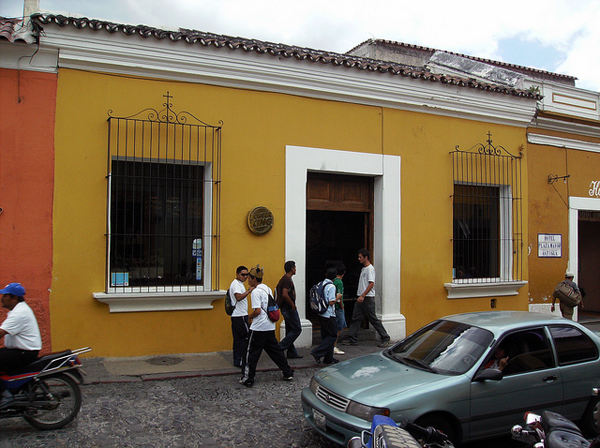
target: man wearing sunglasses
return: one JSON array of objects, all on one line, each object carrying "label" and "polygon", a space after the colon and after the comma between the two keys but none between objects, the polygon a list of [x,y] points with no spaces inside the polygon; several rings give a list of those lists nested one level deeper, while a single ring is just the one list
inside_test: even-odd
[{"label": "man wearing sunglasses", "polygon": [[249,275],[247,267],[241,265],[236,270],[236,277],[231,283],[228,296],[231,300],[235,308],[231,316],[231,323],[233,338],[233,364],[237,367],[242,367],[242,361],[246,346],[247,339],[249,331],[248,316],[248,304],[247,297],[254,288],[251,287],[246,290],[244,285]]}]

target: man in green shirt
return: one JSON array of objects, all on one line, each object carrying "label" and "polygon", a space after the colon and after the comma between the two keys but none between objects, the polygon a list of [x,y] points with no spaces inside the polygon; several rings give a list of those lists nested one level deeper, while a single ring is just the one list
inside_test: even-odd
[{"label": "man in green shirt", "polygon": [[337,339],[334,348],[334,354],[343,355],[346,353],[337,347],[337,343],[340,339],[340,336],[343,330],[346,326],[344,304],[343,305],[344,285],[342,280],[346,272],[346,267],[342,263],[336,267],[337,275],[333,282],[333,283],[336,288],[335,319],[336,319]]}]

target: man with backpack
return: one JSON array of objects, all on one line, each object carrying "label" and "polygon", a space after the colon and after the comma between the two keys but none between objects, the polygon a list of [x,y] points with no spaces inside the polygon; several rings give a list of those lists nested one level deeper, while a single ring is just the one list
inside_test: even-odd
[{"label": "man with backpack", "polygon": [[230,300],[234,308],[231,317],[231,325],[233,337],[233,364],[237,367],[242,367],[242,361],[246,347],[247,336],[249,332],[248,321],[248,305],[247,296],[251,293],[254,288],[250,287],[247,291],[244,285],[247,279],[249,273],[247,267],[243,266],[239,266],[236,270],[236,277],[231,283],[226,300]]},{"label": "man with backpack", "polygon": [[336,314],[335,315],[334,305],[336,302],[336,288],[332,281],[336,278],[337,270],[334,268],[328,268],[326,274],[326,278],[318,285],[318,291],[322,301],[327,304],[327,308],[319,315],[319,319],[321,328],[321,335],[322,341],[320,345],[312,350],[311,353],[317,363],[332,364],[340,362],[333,357],[335,343],[337,339]]},{"label": "man with backpack", "polygon": [[251,294],[251,306],[253,310],[249,317],[251,324],[246,353],[243,360],[242,376],[239,382],[247,387],[252,387],[254,383],[256,368],[263,349],[283,373],[283,380],[290,382],[293,378],[293,372],[288,363],[283,351],[279,346],[275,334],[276,323],[269,318],[269,302],[272,297],[272,290],[262,283],[264,270],[257,264],[249,273],[248,284],[253,290]]},{"label": "man with backpack", "polygon": [[287,359],[298,359],[303,357],[297,351],[294,345],[294,341],[299,337],[302,331],[301,323],[296,304],[296,296],[294,283],[292,277],[296,272],[296,265],[294,261],[290,260],[284,264],[285,275],[279,281],[276,287],[277,297],[277,302],[285,320],[285,325],[286,335],[284,339],[280,341],[279,345],[282,350],[287,350]]}]

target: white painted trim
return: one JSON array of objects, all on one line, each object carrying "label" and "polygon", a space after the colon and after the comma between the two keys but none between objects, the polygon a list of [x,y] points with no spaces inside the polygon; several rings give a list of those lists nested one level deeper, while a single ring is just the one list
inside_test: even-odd
[{"label": "white painted trim", "polygon": [[535,100],[423,80],[400,76],[293,59],[285,59],[238,50],[220,49],[193,44],[133,36],[67,28],[47,25],[40,42],[43,48],[59,50],[59,64],[61,68],[96,71],[109,73],[215,85],[280,93],[427,113],[522,127],[529,126],[537,105]]},{"label": "white painted trim", "polygon": [[[297,297],[305,297],[307,286],[305,282],[306,250],[306,195],[307,175],[309,171],[374,177],[374,258],[373,263],[377,271],[376,301],[381,303],[381,317],[392,339],[396,340],[406,336],[405,318],[400,313],[400,263],[401,257],[400,232],[401,228],[400,209],[400,157],[316,148],[286,146],[286,185],[285,230],[285,259],[294,259],[298,268],[295,283]],[[297,304],[303,328],[312,330],[311,324],[306,318],[305,302],[301,299]],[[312,331],[303,331],[297,342],[299,346],[309,346],[312,342]]]},{"label": "white painted trim", "polygon": [[448,293],[447,299],[475,298],[480,297],[509,296],[514,295],[518,295],[518,290],[527,284],[527,281],[513,281],[509,282],[481,283],[445,283],[444,286]]},{"label": "white painted trim", "polygon": [[584,141],[559,137],[537,134],[528,133],[527,136],[529,143],[533,144],[551,146],[593,152],[600,152],[600,143],[595,143]]},{"label": "white painted trim", "polygon": [[591,137],[600,138],[600,127],[596,126],[550,118],[542,117],[536,117],[532,123],[531,129],[537,128],[541,129],[574,134]]},{"label": "white painted trim", "polygon": [[96,300],[109,305],[110,313],[154,311],[171,311],[190,310],[213,309],[212,302],[225,297],[226,291],[220,291],[173,293],[174,292],[148,293],[93,293],[93,296]]}]

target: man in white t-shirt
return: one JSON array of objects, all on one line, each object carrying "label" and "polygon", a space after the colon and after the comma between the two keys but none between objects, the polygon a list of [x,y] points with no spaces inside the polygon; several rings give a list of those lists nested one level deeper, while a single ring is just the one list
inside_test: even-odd
[{"label": "man in white t-shirt", "polygon": [[370,252],[366,249],[361,249],[358,254],[358,261],[364,266],[361,270],[357,292],[358,297],[354,307],[352,318],[347,339],[344,343],[347,345],[358,345],[358,333],[360,325],[366,316],[369,323],[373,326],[380,336],[381,340],[378,347],[387,347],[390,343],[390,337],[375,312],[375,270],[370,261]]},{"label": "man in white t-shirt", "polygon": [[[11,283],[0,291],[2,306],[9,310],[7,317],[0,326],[0,339],[4,338],[4,347],[0,349],[0,371],[5,372],[17,369],[35,361],[42,346],[41,336],[36,318],[32,310],[24,301],[25,289],[20,283]],[[7,406],[14,400],[11,393],[4,388],[4,384],[0,381],[0,409]]]},{"label": "man in white t-shirt", "polygon": [[242,367],[242,360],[245,352],[247,339],[249,331],[248,316],[248,305],[247,296],[251,293],[254,288],[250,287],[247,291],[244,285],[249,273],[247,267],[243,266],[239,266],[236,270],[236,277],[232,282],[229,289],[229,297],[235,307],[231,317],[231,322],[233,338],[233,364],[237,367]]},{"label": "man in white t-shirt", "polygon": [[293,372],[288,363],[283,350],[279,347],[275,334],[276,323],[270,320],[267,313],[269,296],[272,295],[272,290],[261,282],[265,271],[258,265],[250,269],[248,283],[250,287],[254,288],[251,294],[251,306],[253,310],[249,317],[251,322],[246,354],[243,361],[241,383],[248,387],[253,387],[257,365],[263,350],[264,350],[283,373],[283,380],[289,381],[293,379]]}]

